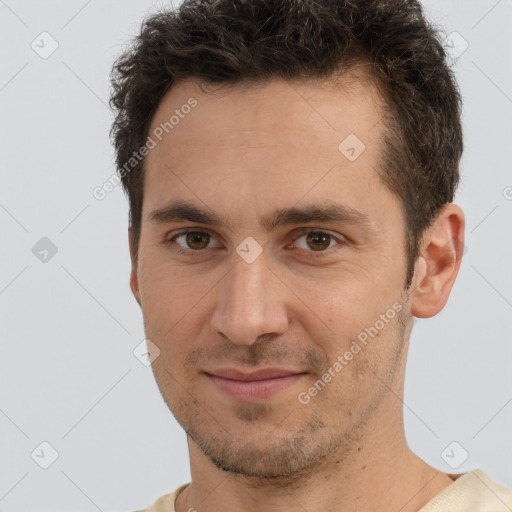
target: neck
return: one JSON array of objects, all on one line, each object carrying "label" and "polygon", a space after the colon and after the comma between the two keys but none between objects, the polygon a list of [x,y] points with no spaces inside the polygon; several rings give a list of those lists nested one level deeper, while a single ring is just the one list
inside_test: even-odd
[{"label": "neck", "polygon": [[414,454],[407,445],[403,427],[401,394],[389,393],[379,409],[357,434],[356,438],[344,452],[334,451],[327,457],[291,477],[275,479],[263,479],[228,473],[217,468],[204,454],[194,441],[189,438],[189,442],[192,482],[179,496],[176,502],[176,511],[221,512],[232,510],[243,512],[254,512],[262,510],[288,511],[321,510],[325,512],[337,511],[352,512],[359,510],[386,512],[416,512],[454,481],[449,476],[431,467]]}]

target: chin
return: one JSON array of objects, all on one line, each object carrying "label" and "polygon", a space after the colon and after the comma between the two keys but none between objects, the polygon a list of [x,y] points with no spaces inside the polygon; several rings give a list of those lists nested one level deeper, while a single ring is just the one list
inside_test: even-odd
[{"label": "chin", "polygon": [[289,476],[294,474],[308,466],[310,462],[299,449],[297,454],[297,447],[293,448],[295,443],[289,441],[284,443],[282,439],[278,446],[255,446],[251,443],[238,447],[228,440],[224,445],[216,444],[207,444],[201,443],[194,439],[208,458],[215,466],[223,471],[248,477],[265,478],[272,478]]},{"label": "chin", "polygon": [[187,433],[190,437],[199,447],[208,459],[218,468],[228,473],[263,479],[292,478],[310,466],[321,461],[343,444],[343,435],[339,433],[330,435],[325,431],[326,425],[315,420],[314,424],[309,424],[302,428],[297,427],[294,431],[290,431],[288,426],[281,425],[281,429],[274,424],[270,429],[265,428],[265,432],[259,432],[251,437],[251,428],[240,429],[238,435],[224,431],[216,435],[195,429],[188,429]]}]

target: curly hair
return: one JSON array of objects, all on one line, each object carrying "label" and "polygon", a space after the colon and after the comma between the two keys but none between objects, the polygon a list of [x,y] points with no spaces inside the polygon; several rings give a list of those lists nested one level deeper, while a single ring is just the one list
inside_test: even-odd
[{"label": "curly hair", "polygon": [[153,117],[163,96],[179,79],[196,78],[205,84],[235,85],[246,82],[263,82],[271,79],[326,78],[337,76],[360,64],[365,64],[385,103],[382,161],[378,172],[381,180],[402,202],[406,225],[405,248],[408,264],[405,286],[410,286],[423,233],[434,221],[443,205],[452,201],[459,181],[459,164],[463,149],[461,119],[461,99],[453,73],[448,65],[439,33],[425,17],[418,0],[186,0],[178,8],[159,11],[144,20],[140,33],[113,65],[111,76],[112,92],[109,104],[116,115],[110,133],[115,148],[118,173],[130,206],[129,225],[133,241],[132,254],[137,257],[141,225],[144,178],[144,158],[129,172],[119,172],[123,166],[144,143]]}]

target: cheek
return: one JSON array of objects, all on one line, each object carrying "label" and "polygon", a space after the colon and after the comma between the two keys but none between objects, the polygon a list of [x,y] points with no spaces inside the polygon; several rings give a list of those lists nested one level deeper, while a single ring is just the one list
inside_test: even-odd
[{"label": "cheek", "polygon": [[141,267],[143,270],[139,278],[139,284],[142,301],[142,309],[146,334],[149,339],[153,337],[158,346],[167,348],[174,351],[179,346],[190,346],[190,340],[196,339],[201,328],[205,321],[206,309],[208,305],[208,295],[218,280],[211,276],[199,277],[196,272],[190,269],[186,272],[175,265],[155,260],[146,259]]},{"label": "cheek", "polygon": [[[345,374],[350,373],[355,381],[365,377],[368,362],[381,357],[369,346],[377,344],[384,351],[393,346],[397,325],[396,311],[392,309],[397,302],[398,291],[390,285],[372,284],[371,280],[332,275],[332,279],[324,281],[321,287],[296,283],[297,296],[302,300],[296,303],[298,308],[295,312],[297,321],[308,334],[312,342],[320,346],[327,355],[329,364],[333,364],[340,355],[350,368],[346,368]],[[386,318],[389,322],[383,323],[380,315],[390,312]]]},{"label": "cheek", "polygon": [[358,329],[364,328],[367,322],[380,312],[381,304],[386,302],[386,297],[372,286],[367,285],[362,279],[355,278],[351,279],[332,275],[331,279],[323,280],[320,287],[320,282],[314,283],[310,282],[306,284],[297,282],[293,288],[297,291],[297,295],[301,300],[302,308],[309,312],[307,316],[312,318],[315,322],[323,325],[325,330],[343,338]]},{"label": "cheek", "polygon": [[144,253],[139,266],[139,286],[143,302],[147,307],[148,314],[154,311],[175,317],[183,314],[196,294],[200,292],[200,282],[196,279],[187,277],[188,273],[165,257],[159,254],[160,250],[155,249],[154,251],[148,250]]}]

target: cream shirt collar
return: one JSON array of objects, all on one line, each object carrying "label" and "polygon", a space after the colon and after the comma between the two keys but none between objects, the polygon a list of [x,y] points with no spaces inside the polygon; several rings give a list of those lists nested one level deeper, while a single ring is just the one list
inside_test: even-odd
[{"label": "cream shirt collar", "polygon": [[[512,512],[512,491],[503,487],[495,482],[480,469],[476,469],[470,472],[459,474],[449,474],[455,481],[447,487],[417,512]],[[190,484],[184,484],[173,493],[162,496],[148,508],[140,512],[175,512],[174,504],[176,497]]]}]

